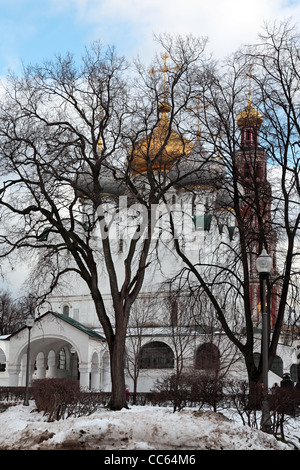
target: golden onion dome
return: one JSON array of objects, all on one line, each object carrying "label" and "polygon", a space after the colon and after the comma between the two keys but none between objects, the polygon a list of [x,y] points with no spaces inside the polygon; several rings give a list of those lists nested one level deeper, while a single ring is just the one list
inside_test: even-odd
[{"label": "golden onion dome", "polygon": [[249,98],[247,107],[243,111],[238,114],[236,121],[239,128],[250,127],[260,127],[263,121],[263,117],[261,113],[253,107],[251,100],[251,95],[249,95]]},{"label": "golden onion dome", "polygon": [[157,125],[151,134],[147,135],[138,142],[134,148],[130,164],[131,170],[135,175],[147,173],[148,163],[150,162],[153,171],[160,171],[165,170],[169,171],[174,163],[183,156],[189,154],[193,147],[193,144],[187,139],[178,134],[172,129],[170,129],[170,125],[167,113],[171,110],[170,105],[165,101],[159,105],[160,119]]}]

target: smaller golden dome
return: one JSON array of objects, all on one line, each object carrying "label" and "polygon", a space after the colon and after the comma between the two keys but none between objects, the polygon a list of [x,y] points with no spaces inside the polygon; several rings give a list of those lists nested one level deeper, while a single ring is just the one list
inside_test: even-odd
[{"label": "smaller golden dome", "polygon": [[160,104],[158,109],[161,115],[158,124],[151,134],[148,135],[143,138],[137,143],[133,152],[131,163],[130,162],[131,171],[136,174],[142,174],[147,172],[148,162],[151,163],[152,170],[156,171],[169,170],[176,161],[185,155],[189,154],[192,149],[193,145],[189,140],[176,133],[173,129],[170,129],[170,125],[167,114],[171,109],[170,105],[165,100]]},{"label": "smaller golden dome", "polygon": [[263,117],[261,113],[253,107],[251,100],[251,95],[249,95],[248,105],[247,106],[245,110],[238,114],[236,121],[239,128],[250,127],[260,127],[263,121]]}]

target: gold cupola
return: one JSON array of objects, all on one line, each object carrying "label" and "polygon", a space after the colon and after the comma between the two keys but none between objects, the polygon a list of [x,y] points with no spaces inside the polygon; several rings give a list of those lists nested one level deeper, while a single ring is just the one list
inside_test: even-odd
[{"label": "gold cupola", "polygon": [[193,145],[190,141],[177,133],[171,128],[168,116],[171,108],[167,101],[163,101],[158,108],[160,114],[160,118],[157,125],[152,132],[140,140],[134,147],[129,163],[131,171],[134,175],[143,174],[147,173],[149,166],[154,171],[169,171],[174,163],[184,156],[191,152]]},{"label": "gold cupola", "polygon": [[251,93],[249,93],[248,105],[247,106],[243,111],[239,113],[236,120],[237,124],[240,129],[248,127],[254,127],[259,128],[261,125],[263,121],[263,117],[261,113],[253,107],[251,100]]}]

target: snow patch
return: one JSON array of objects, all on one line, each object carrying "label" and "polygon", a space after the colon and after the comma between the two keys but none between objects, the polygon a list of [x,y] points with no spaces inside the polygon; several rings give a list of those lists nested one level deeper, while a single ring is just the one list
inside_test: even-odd
[{"label": "snow patch", "polygon": [[35,412],[34,401],[28,406],[18,405],[9,407],[6,411],[0,413],[0,450],[112,450],[262,450],[292,450],[289,446],[276,440],[275,437],[254,429],[236,423],[222,414],[209,411],[200,411],[186,410],[174,413],[169,408],[133,406],[130,410],[112,411],[101,409],[89,417],[71,418],[54,422],[47,422],[47,418],[43,414]]}]

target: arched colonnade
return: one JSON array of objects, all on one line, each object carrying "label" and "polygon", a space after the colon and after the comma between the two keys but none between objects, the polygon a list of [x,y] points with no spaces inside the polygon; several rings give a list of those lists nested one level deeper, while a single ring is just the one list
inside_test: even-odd
[{"label": "arched colonnade", "polygon": [[[29,377],[30,383],[33,379],[52,378],[70,378],[79,381],[81,387],[85,389],[99,390],[109,383],[109,365],[107,357],[104,338],[93,331],[85,328],[80,324],[61,315],[49,312],[36,320],[30,332]],[[29,330],[25,327],[10,337],[9,354],[7,365],[7,372],[9,376],[9,386],[20,386],[25,385],[26,379],[27,357]]]}]

